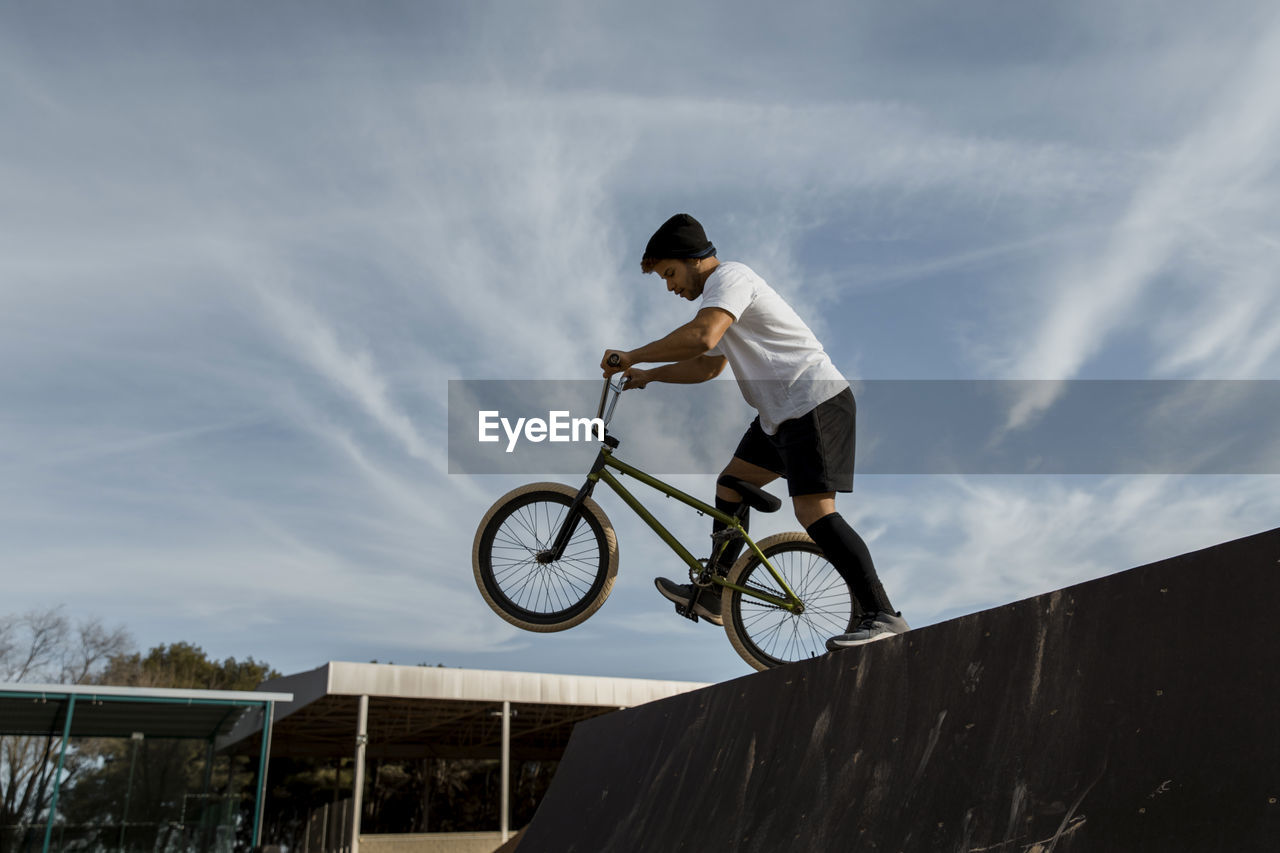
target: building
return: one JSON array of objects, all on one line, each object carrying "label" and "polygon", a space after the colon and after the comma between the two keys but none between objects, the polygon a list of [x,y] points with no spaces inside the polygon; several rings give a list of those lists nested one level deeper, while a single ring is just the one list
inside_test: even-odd
[{"label": "building", "polygon": [[[308,851],[342,851],[346,853],[434,853],[438,851],[492,851],[510,835],[512,765],[527,760],[559,760],[575,723],[622,708],[635,706],[704,687],[699,683],[394,665],[329,662],[316,669],[266,682],[258,689],[275,694],[290,694],[292,700],[274,704],[274,720],[267,732],[272,759],[303,758],[343,762],[351,768],[344,796],[322,815],[313,815],[299,846]],[[376,785],[367,772],[370,761],[417,759],[491,759],[499,763],[498,825],[490,831],[465,836],[435,833],[365,834],[353,816],[361,814],[363,800]],[[250,753],[262,751],[262,720],[245,718],[226,740],[233,750]],[[262,839],[267,845],[274,842],[269,832]]]},{"label": "building", "polygon": [[[274,706],[293,699],[288,693],[196,690],[18,683],[0,685],[0,737],[5,738],[0,758],[5,783],[20,790],[0,791],[6,804],[21,803],[18,809],[5,808],[0,822],[0,850],[49,852],[96,847],[222,851],[260,842],[267,752]],[[239,723],[253,725],[261,733],[258,750],[229,755],[227,735]],[[157,780],[151,768],[179,769]]]}]

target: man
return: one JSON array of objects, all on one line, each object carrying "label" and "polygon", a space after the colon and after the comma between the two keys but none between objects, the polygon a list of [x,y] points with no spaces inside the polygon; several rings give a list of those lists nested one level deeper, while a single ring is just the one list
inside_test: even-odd
[{"label": "man", "polygon": [[[729,364],[748,403],[758,412],[723,472],[759,487],[785,476],[797,519],[851,587],[865,615],[854,631],[827,640],[830,651],[883,639],[908,631],[908,625],[892,606],[880,582],[865,543],[835,509],[835,493],[852,491],[855,436],[855,405],[851,389],[811,331],[788,304],[758,275],[740,262],[720,262],[701,225],[689,214],[677,214],[661,226],[649,241],[641,263],[644,273],[657,272],[674,295],[702,302],[693,319],[660,339],[634,350],[607,350],[600,364],[606,376],[624,372],[627,388],[644,388],[649,382],[696,383],[713,379]],[[721,624],[720,586],[712,586],[699,596],[694,611],[714,624]],[[663,596],[685,607],[693,597],[693,586],[658,577],[654,582]],[[744,528],[748,522],[740,493],[718,484],[714,505],[728,514],[742,513]],[[718,555],[714,571],[727,572],[742,544]],[[663,363],[661,367],[641,370],[636,364]],[[717,521],[713,533],[724,527]]]}]

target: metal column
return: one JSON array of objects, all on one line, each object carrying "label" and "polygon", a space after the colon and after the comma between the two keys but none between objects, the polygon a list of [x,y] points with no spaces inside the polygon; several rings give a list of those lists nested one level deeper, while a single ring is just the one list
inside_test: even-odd
[{"label": "metal column", "polygon": [[[214,737],[209,737],[206,746],[205,769],[201,796],[204,807],[201,812],[199,843],[198,850],[205,851],[213,849],[212,838],[216,836],[217,814],[211,807],[212,778],[215,760],[215,750],[216,742]],[[228,778],[228,789],[225,793],[230,794],[230,778]]]},{"label": "metal column", "polygon": [[367,729],[369,696],[361,695],[359,699],[353,791],[352,809],[351,838],[350,847],[351,853],[359,853],[359,839],[362,809],[366,750],[368,738]]},{"label": "metal column", "polygon": [[121,819],[118,848],[121,853],[125,850],[126,831],[136,765],[136,755],[139,743],[143,742],[145,735],[141,732],[132,732],[131,737],[131,754],[127,789]]},{"label": "metal column", "polygon": [[43,853],[48,853],[50,847],[53,822],[55,818],[61,783],[61,775],[70,734],[75,705],[75,695],[71,694],[68,699],[61,747],[54,777],[54,787],[50,805],[43,845]]},{"label": "metal column", "polygon": [[252,843],[254,847],[260,847],[265,803],[265,795],[274,711],[274,702],[268,700],[263,708],[262,740],[257,785],[256,803],[252,835]]},{"label": "metal column", "polygon": [[510,736],[511,706],[510,701],[503,701],[502,716],[501,777],[501,811],[500,822],[501,840],[505,843],[509,838],[510,794]]}]

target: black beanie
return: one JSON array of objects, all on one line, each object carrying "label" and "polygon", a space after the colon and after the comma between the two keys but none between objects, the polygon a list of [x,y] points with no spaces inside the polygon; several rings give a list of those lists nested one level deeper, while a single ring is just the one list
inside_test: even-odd
[{"label": "black beanie", "polygon": [[681,213],[670,218],[656,231],[647,244],[643,258],[645,260],[704,258],[715,254],[715,246],[708,240],[701,224],[689,214]]}]

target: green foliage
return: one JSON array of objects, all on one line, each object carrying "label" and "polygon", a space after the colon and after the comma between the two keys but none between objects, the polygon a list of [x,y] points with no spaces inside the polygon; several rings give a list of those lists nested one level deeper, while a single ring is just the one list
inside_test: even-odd
[{"label": "green foliage", "polygon": [[227,658],[221,662],[210,659],[200,647],[184,642],[167,645],[162,644],[151,649],[145,656],[137,653],[116,655],[110,659],[101,679],[101,683],[125,686],[225,690],[253,690],[263,681],[280,676],[269,665],[257,662],[251,657],[243,661]]}]

